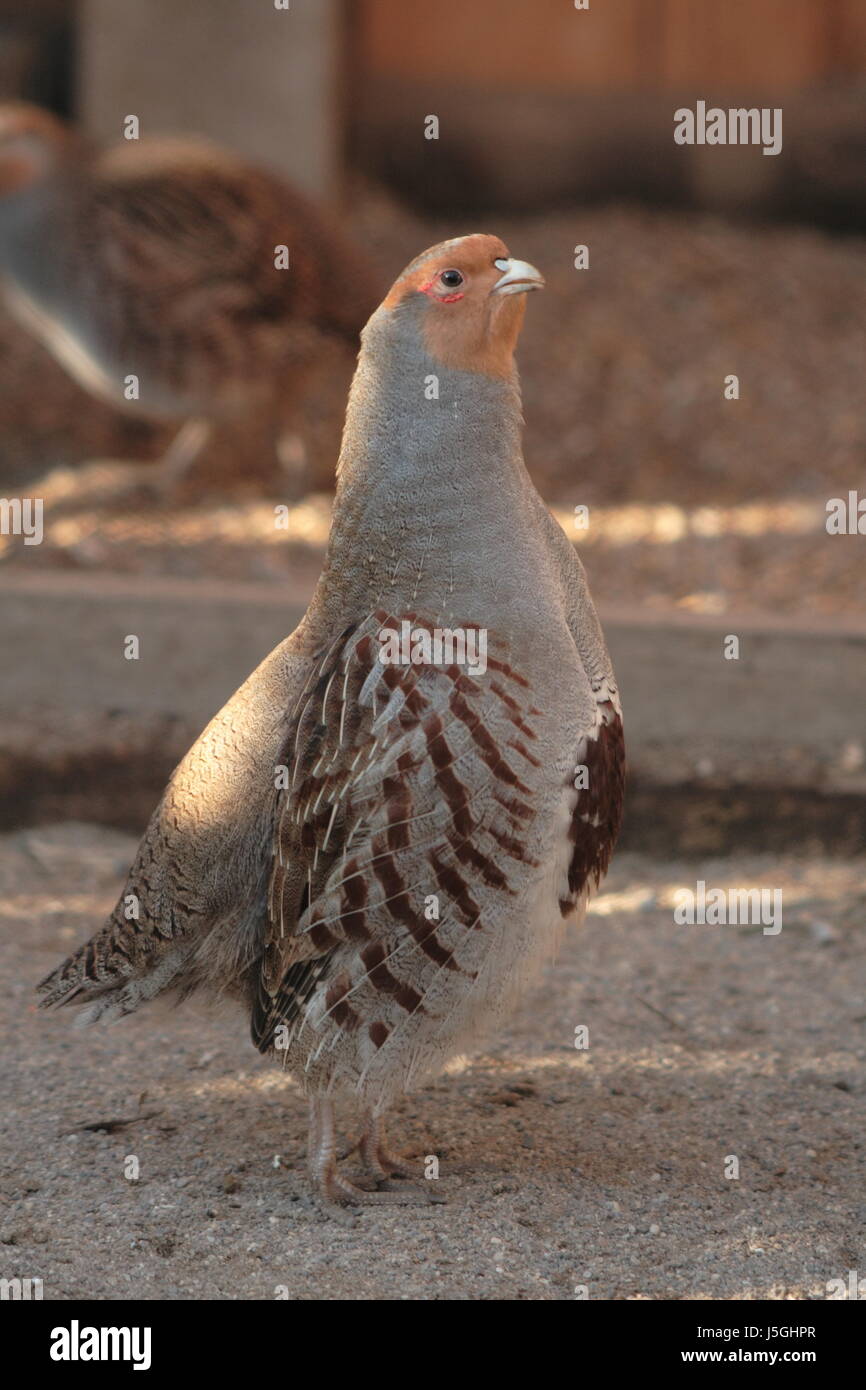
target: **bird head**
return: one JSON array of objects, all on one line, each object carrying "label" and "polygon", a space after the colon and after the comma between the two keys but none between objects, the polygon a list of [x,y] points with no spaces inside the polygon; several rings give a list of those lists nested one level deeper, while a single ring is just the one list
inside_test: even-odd
[{"label": "bird head", "polygon": [[25,103],[0,104],[0,198],[37,184],[62,162],[64,154],[74,143],[72,131],[58,118],[40,107]]},{"label": "bird head", "polygon": [[522,323],[527,292],[542,288],[545,282],[537,269],[526,262],[512,258],[501,239],[487,234],[473,234],[441,242],[413,260],[396,281],[375,318],[393,316],[398,323],[406,314],[418,318],[427,353],[435,360],[449,367],[494,376],[510,376],[513,354]]}]

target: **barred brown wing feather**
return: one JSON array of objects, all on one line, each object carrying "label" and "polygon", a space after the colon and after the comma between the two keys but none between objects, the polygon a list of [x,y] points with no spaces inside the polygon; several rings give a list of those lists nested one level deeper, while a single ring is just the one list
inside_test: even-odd
[{"label": "barred brown wing feather", "polygon": [[586,786],[579,788],[569,832],[573,848],[568,874],[568,895],[559,903],[562,914],[567,917],[592,883],[597,887],[607,870],[621,825],[625,778],[625,754],[622,719],[617,704],[609,697],[598,701],[598,720],[595,730],[584,738],[578,759],[586,769]]},{"label": "barred brown wing feather", "polygon": [[[300,1025],[306,1005],[320,984],[328,985],[323,1009],[349,1029],[362,1021],[351,1000],[366,983],[410,1011],[422,1006],[424,978],[439,971],[463,969],[466,938],[487,928],[478,896],[512,896],[510,869],[529,860],[524,843],[533,812],[532,778],[541,766],[532,751],[534,710],[528,687],[489,634],[488,676],[475,678],[457,666],[381,665],[376,633],[409,618],[416,627],[434,625],[416,614],[378,613],[344,635],[313,671],[295,712],[283,759],[292,769],[291,783],[279,800],[269,901],[269,923],[253,1012],[253,1039],[263,1051],[273,1044],[275,1029],[284,1024],[290,1034]],[[439,922],[424,917],[424,901],[431,893],[441,896],[448,906]]]}]

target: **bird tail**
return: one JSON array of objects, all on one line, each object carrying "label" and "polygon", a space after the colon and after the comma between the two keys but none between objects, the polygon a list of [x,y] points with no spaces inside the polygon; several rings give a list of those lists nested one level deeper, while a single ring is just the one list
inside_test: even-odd
[{"label": "bird tail", "polygon": [[39,1006],[45,1008],[75,1004],[83,1009],[77,1021],[81,1025],[118,1018],[132,1012],[176,981],[188,957],[190,945],[177,942],[161,955],[149,953],[135,966],[130,959],[130,922],[122,916],[122,902],[102,928],[38,984]]}]

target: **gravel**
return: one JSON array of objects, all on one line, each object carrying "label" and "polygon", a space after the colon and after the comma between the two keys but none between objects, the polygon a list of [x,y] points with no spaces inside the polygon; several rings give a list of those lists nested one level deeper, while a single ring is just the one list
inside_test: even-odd
[{"label": "gravel", "polygon": [[[0,839],[0,979],[6,1063],[0,1082],[0,1277],[41,1277],[47,1299],[577,1299],[824,1299],[827,1281],[864,1267],[863,1128],[866,862],[741,856],[719,861],[667,862],[621,853],[584,929],[569,935],[560,959],[504,1034],[490,1040],[488,1050],[407,1098],[393,1118],[393,1137],[408,1153],[440,1160],[435,1204],[362,1209],[324,1209],[309,1190],[303,1163],[305,1104],[294,1082],[251,1048],[239,1013],[212,1014],[194,1000],[178,1010],[159,1004],[106,1030],[74,1031],[68,1011],[50,1017],[34,1011],[32,987],[110,909],[134,844],[116,832],[73,823],[18,832]],[[678,926],[673,920],[673,890],[700,880],[719,887],[760,884],[784,890],[784,926],[776,937],[751,927]],[[575,1028],[589,1028],[589,1048],[575,1049]]]}]

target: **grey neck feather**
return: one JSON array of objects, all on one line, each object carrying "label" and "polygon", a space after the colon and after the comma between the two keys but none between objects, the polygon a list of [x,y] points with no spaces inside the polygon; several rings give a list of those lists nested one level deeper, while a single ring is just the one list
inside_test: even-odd
[{"label": "grey neck feather", "polygon": [[[527,501],[535,492],[522,460],[520,391],[516,370],[509,381],[444,367],[425,352],[419,319],[427,306],[411,299],[395,311],[378,310],[365,329],[359,363],[349,396],[333,522],[321,596],[336,599],[336,609],[389,600],[444,610],[448,591],[457,595],[498,584],[494,561],[520,549],[533,512]],[[438,399],[427,399],[433,379],[438,383]]]}]

